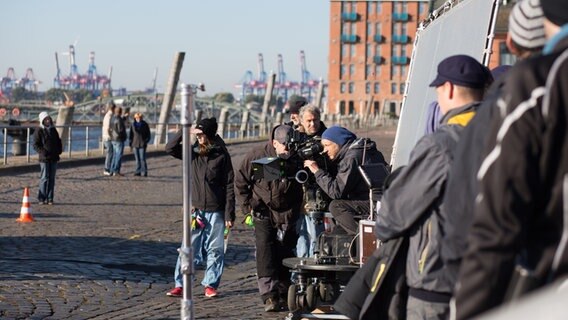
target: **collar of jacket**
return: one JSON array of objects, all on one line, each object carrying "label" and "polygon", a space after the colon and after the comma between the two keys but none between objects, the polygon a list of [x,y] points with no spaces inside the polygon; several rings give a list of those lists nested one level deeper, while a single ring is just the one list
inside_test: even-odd
[{"label": "collar of jacket", "polygon": [[549,39],[546,44],[542,51],[545,55],[553,53],[555,51],[562,49],[566,47],[566,41],[562,41],[568,38],[568,24],[562,27],[559,32]]},{"label": "collar of jacket", "polygon": [[476,101],[465,105],[461,107],[453,109],[447,112],[442,118],[440,122],[441,124],[456,125],[466,126],[475,114],[477,109],[481,102]]}]

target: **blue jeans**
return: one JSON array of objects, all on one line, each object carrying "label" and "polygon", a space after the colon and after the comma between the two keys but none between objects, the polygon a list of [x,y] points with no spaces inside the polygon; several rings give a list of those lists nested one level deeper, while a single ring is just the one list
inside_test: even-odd
[{"label": "blue jeans", "polygon": [[112,163],[110,172],[113,173],[120,173],[122,158],[124,147],[124,142],[120,141],[112,141],[113,152],[114,154],[112,159]]},{"label": "blue jeans", "polygon": [[112,166],[113,156],[114,155],[112,142],[109,139],[108,141],[104,141],[104,146],[106,150],[106,154],[105,161],[104,170],[108,172],[110,172]]},{"label": "blue jeans", "polygon": [[146,175],[147,173],[146,152],[146,147],[141,147],[143,148],[133,148],[135,158],[136,162],[136,169],[135,173],[138,174],[142,174]]},{"label": "blue jeans", "polygon": [[[192,237],[191,242],[194,253],[194,266],[201,264],[206,258],[206,265],[205,274],[201,284],[205,287],[211,287],[217,289],[219,286],[224,267],[224,227],[225,229],[224,213],[220,211],[214,212],[202,211],[196,210],[196,214],[200,214],[205,225],[203,228],[197,228],[192,231]],[[183,276],[181,272],[181,257],[178,256],[174,275],[175,287],[183,287]]]},{"label": "blue jeans", "polygon": [[40,167],[41,171],[40,176],[40,181],[38,195],[38,201],[53,201],[56,170],[57,162],[53,161],[54,162],[40,162]]},{"label": "blue jeans", "polygon": [[313,256],[317,246],[317,241],[318,237],[324,230],[324,226],[323,222],[318,223],[311,217],[309,215],[301,214],[298,222],[296,226],[298,234],[298,239],[296,249],[296,257],[309,257]]}]

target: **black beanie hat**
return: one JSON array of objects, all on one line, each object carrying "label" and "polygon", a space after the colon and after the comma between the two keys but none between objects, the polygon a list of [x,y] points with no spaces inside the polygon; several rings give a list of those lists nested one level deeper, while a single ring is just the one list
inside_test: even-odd
[{"label": "black beanie hat", "polygon": [[288,100],[289,109],[289,113],[294,114],[298,114],[301,107],[307,104],[308,103],[306,98],[302,96],[294,95]]},{"label": "black beanie hat", "polygon": [[568,1],[564,0],[541,0],[541,6],[545,17],[551,22],[558,26],[562,26],[568,23]]},{"label": "black beanie hat", "polygon": [[201,130],[207,137],[211,139],[215,137],[217,131],[218,125],[215,117],[211,117],[213,118],[206,118],[199,121],[195,128]]}]

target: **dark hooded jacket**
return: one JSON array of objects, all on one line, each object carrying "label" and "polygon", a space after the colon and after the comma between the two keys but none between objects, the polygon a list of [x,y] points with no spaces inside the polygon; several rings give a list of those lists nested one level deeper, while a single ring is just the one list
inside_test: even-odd
[{"label": "dark hooded jacket", "polygon": [[[195,151],[197,143],[192,146],[192,167],[191,165],[192,182],[191,186],[192,194],[192,207],[206,211],[224,211],[226,221],[235,221],[235,215],[234,174],[230,155],[223,140],[217,134],[213,140],[208,153],[202,156],[198,155]],[[179,130],[166,146],[166,152],[175,158],[182,159],[182,130]]]},{"label": "dark hooded jacket", "polygon": [[39,161],[42,162],[56,162],[60,160],[60,155],[63,150],[62,146],[62,142],[56,129],[53,125],[47,128],[42,124],[43,120],[44,119],[40,119],[40,128],[34,132],[34,141],[33,146],[34,150],[38,153]]},{"label": "dark hooded jacket", "polygon": [[[254,149],[246,154],[236,175],[235,182],[237,202],[241,208],[250,208],[255,212],[270,218],[275,227],[279,227],[285,225],[288,230],[294,227],[299,214],[302,201],[302,188],[300,184],[293,179],[279,179],[270,181],[255,178],[252,166],[252,161],[267,157],[277,158],[277,156],[271,140],[262,148]],[[275,127],[272,131],[271,136],[273,136]]]}]

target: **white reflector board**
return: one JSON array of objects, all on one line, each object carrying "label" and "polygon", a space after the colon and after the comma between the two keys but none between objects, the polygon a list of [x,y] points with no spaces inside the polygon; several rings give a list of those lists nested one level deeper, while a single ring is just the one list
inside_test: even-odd
[{"label": "white reflector board", "polygon": [[391,159],[393,169],[408,163],[410,153],[416,143],[424,134],[427,117],[427,108],[429,104],[437,99],[435,89],[428,86],[436,76],[438,63],[449,56],[457,54],[468,54],[486,65],[489,60],[489,51],[485,48],[490,48],[498,7],[497,0],[464,0],[450,8],[423,28],[419,28],[416,35],[403,102]]}]

